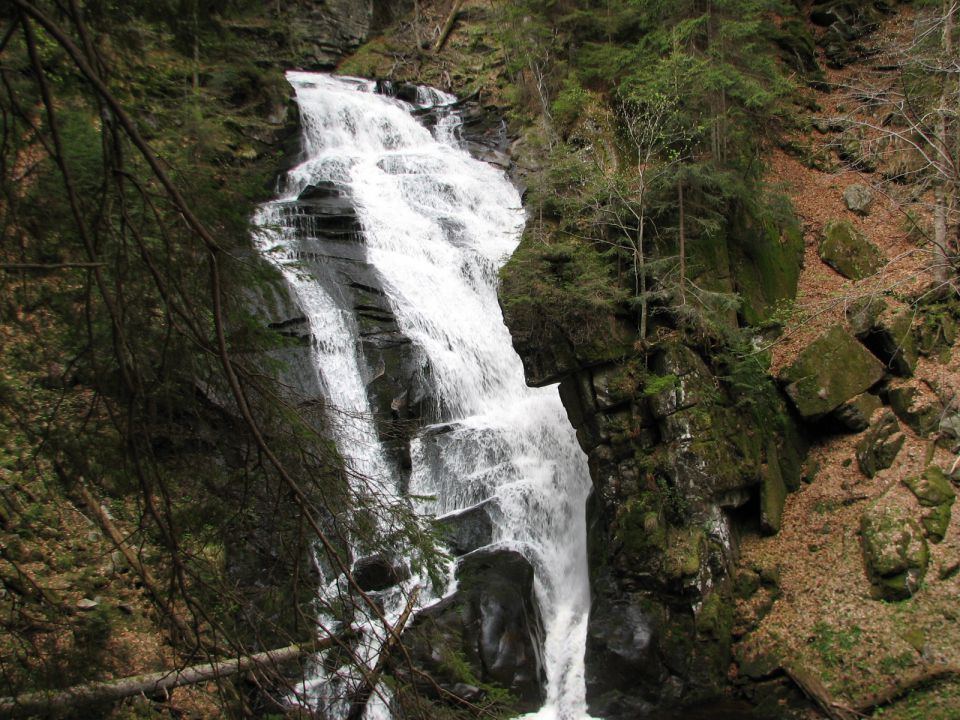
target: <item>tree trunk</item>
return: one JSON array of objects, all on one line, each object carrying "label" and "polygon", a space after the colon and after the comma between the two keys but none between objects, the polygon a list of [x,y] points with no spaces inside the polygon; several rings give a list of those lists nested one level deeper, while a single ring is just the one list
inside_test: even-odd
[{"label": "tree trunk", "polygon": [[445,44],[453,28],[463,2],[463,0],[455,0],[455,1],[442,31],[434,47],[434,52],[439,53]]},{"label": "tree trunk", "polygon": [[[934,215],[934,249],[933,268],[935,277],[942,282],[949,280],[952,274],[950,243],[948,239],[949,208],[953,205],[952,180],[956,169],[950,168],[938,178],[934,193],[935,198]],[[935,127],[935,141],[938,146],[939,162],[947,165],[952,158],[947,134],[950,97],[949,71],[945,69],[942,84],[942,90],[936,114]],[[949,62],[953,57],[953,7],[950,0],[943,0],[943,25],[941,44],[945,61]]]},{"label": "tree trunk", "polygon": [[0,717],[50,716],[84,704],[110,702],[137,695],[151,696],[165,693],[174,688],[224,678],[255,669],[269,667],[297,659],[312,652],[328,648],[337,642],[338,638],[328,638],[315,644],[296,645],[237,658],[195,665],[177,670],[169,670],[122,678],[116,680],[83,684],[59,691],[26,693],[19,696],[0,698]]},{"label": "tree trunk", "polygon": [[680,269],[679,276],[679,286],[681,298],[684,298],[686,268],[685,249],[685,213],[682,180],[678,179],[677,184],[677,191],[679,214],[678,230],[679,234],[679,265]]}]

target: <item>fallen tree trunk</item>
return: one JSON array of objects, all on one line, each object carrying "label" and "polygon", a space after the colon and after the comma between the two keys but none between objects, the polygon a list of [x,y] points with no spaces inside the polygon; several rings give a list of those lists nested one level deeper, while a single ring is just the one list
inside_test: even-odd
[{"label": "fallen tree trunk", "polygon": [[141,695],[150,696],[164,693],[178,687],[229,677],[241,673],[298,659],[310,653],[332,647],[340,638],[329,638],[315,643],[299,644],[233,659],[226,659],[175,669],[127,677],[109,681],[93,682],[58,691],[38,691],[0,699],[0,717],[9,718],[37,715],[46,716],[85,704],[117,701],[127,697]]},{"label": "fallen tree trunk", "polygon": [[892,703],[909,692],[928,683],[944,679],[960,677],[960,666],[952,665],[934,665],[924,666],[902,676],[896,681],[882,690],[863,697],[853,704],[847,704],[836,701],[818,677],[799,666],[786,664],[782,666],[785,673],[821,710],[830,720],[857,720],[868,715],[879,707]]},{"label": "fallen tree trunk", "polygon": [[455,0],[452,8],[449,14],[443,29],[434,47],[434,53],[439,53],[445,44],[453,28],[461,8],[463,0]]},{"label": "fallen tree trunk", "polygon": [[818,677],[800,666],[784,664],[783,669],[787,675],[802,691],[807,697],[811,699],[830,720],[856,720],[860,715],[852,708],[835,701]]},{"label": "fallen tree trunk", "polygon": [[866,714],[875,709],[893,702],[909,692],[923,685],[943,679],[960,677],[960,666],[954,665],[938,665],[923,666],[912,672],[907,672],[889,687],[860,699],[855,707],[858,713]]}]

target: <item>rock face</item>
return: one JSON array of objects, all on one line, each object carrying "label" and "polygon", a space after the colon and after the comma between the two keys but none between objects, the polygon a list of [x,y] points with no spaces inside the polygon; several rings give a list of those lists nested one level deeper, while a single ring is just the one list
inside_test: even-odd
[{"label": "rock face", "polygon": [[824,227],[818,250],[820,258],[828,265],[845,277],[854,280],[860,280],[877,272],[885,263],[883,256],[877,247],[865,239],[859,231],[846,221],[830,221]]},{"label": "rock face", "polygon": [[780,379],[785,385],[785,391],[802,417],[808,420],[814,420],[824,416],[871,387],[883,377],[883,368],[879,361],[861,344],[841,327],[835,326],[824,333],[811,343],[800,355],[795,362],[781,373]]},{"label": "rock face", "polygon": [[[517,711],[528,711],[538,708],[541,702],[541,670],[537,652],[542,632],[533,594],[533,570],[528,561],[515,551],[491,547],[472,552],[460,559],[457,570],[458,589],[455,594],[422,612],[404,636],[415,663],[431,674],[446,691],[471,700],[482,699],[491,683],[507,689],[518,698]],[[422,678],[413,678],[414,682],[427,697],[439,698],[435,687],[423,683]]]},{"label": "rock face", "polygon": [[929,549],[919,524],[900,506],[883,507],[875,504],[865,511],[861,519],[861,536],[863,544],[865,567],[879,597],[890,600],[900,600],[908,598],[917,590],[926,573],[929,559]]},{"label": "rock face", "polygon": [[809,15],[813,23],[827,29],[820,38],[819,43],[823,48],[827,63],[832,68],[841,68],[854,61],[865,56],[866,50],[860,40],[878,27],[880,14],[874,3],[866,3],[855,0],[822,0],[814,3]]},{"label": "rock face", "polygon": [[300,47],[299,54],[307,60],[310,69],[324,70],[333,69],[342,58],[388,24],[403,11],[412,6],[411,0],[297,0],[288,10],[290,20],[289,33],[294,44]]},{"label": "rock face", "polygon": [[590,713],[609,718],[633,717],[654,705],[676,704],[708,695],[722,685],[729,662],[731,613],[725,574],[733,558],[737,522],[745,521],[773,533],[778,529],[786,493],[799,485],[804,441],[783,397],[765,374],[738,390],[723,382],[730,368],[711,368],[700,354],[676,338],[668,338],[649,351],[647,369],[639,360],[604,364],[565,375],[560,386],[562,400],[588,458],[595,489],[588,508],[589,541],[594,597],[588,632],[587,688]]}]

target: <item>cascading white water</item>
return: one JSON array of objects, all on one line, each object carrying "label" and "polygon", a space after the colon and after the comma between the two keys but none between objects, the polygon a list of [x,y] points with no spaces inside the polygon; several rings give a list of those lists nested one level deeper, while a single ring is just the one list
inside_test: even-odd
[{"label": "cascading white water", "polygon": [[[290,172],[284,197],[262,209],[258,220],[264,228],[274,223],[277,204],[295,199],[307,185],[330,180],[349,189],[363,228],[367,262],[377,270],[401,332],[415,343],[428,363],[445,433],[424,432],[412,442],[410,493],[435,498],[422,509],[440,515],[493,498],[495,542],[515,547],[531,561],[546,636],[543,656],[548,697],[539,717],[577,718],[585,716],[584,654],[589,603],[584,505],[589,489],[589,472],[555,388],[527,388],[522,367],[503,322],[496,295],[497,271],[517,245],[524,220],[520,198],[502,172],[476,160],[457,146],[454,113],[443,117],[432,134],[411,115],[412,106],[373,93],[373,83],[291,71],[287,77],[296,90],[304,131],[307,160]],[[310,321],[319,373],[331,403],[358,417],[337,438],[343,453],[352,457],[358,469],[388,484],[387,469],[369,414],[355,324],[314,280],[278,260]],[[283,229],[261,241],[262,250],[284,246]]]}]

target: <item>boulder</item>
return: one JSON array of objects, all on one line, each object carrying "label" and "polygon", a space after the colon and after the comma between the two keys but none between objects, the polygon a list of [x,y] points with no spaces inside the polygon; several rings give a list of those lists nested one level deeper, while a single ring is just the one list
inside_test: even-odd
[{"label": "boulder", "polygon": [[[507,690],[517,699],[510,705],[514,712],[532,711],[542,704],[541,671],[538,653],[542,629],[534,595],[532,566],[520,553],[500,547],[486,547],[460,557],[456,573],[458,588],[455,593],[420,613],[403,636],[415,665],[429,674],[441,688],[454,694],[465,692],[478,696],[486,694],[485,686],[494,685]],[[437,687],[416,676],[414,681],[419,691],[432,698],[437,698]]]},{"label": "boulder", "polygon": [[875,318],[869,330],[860,336],[861,341],[894,373],[903,377],[912,377],[919,358],[917,343],[913,330],[913,324],[917,312],[909,308],[893,315],[882,315]]},{"label": "boulder", "polygon": [[865,185],[859,184],[854,184],[847,187],[843,194],[843,198],[846,205],[849,210],[861,216],[868,215],[874,199],[873,193],[871,189]]},{"label": "boulder", "polygon": [[779,379],[785,386],[785,391],[804,420],[816,420],[868,389],[883,377],[883,368],[877,359],[862,345],[841,327],[836,326],[826,331],[803,350],[794,363],[782,371]]},{"label": "boulder", "polygon": [[921,524],[932,542],[939,543],[944,538],[951,519],[952,506],[956,498],[956,493],[945,473],[937,466],[931,465],[922,474],[905,478],[904,483],[917,499],[921,506],[927,509],[921,517]]},{"label": "boulder", "polygon": [[373,592],[387,589],[409,578],[410,573],[405,564],[392,562],[389,558],[381,554],[359,558],[353,565],[352,572],[354,579],[359,587],[366,592]]},{"label": "boulder", "polygon": [[493,536],[493,524],[491,513],[495,511],[495,500],[491,498],[468,508],[441,516],[436,520],[450,553],[458,557],[490,544]]},{"label": "boulder", "polygon": [[829,221],[824,228],[818,249],[819,256],[828,265],[848,279],[859,280],[874,274],[884,265],[886,261],[881,251],[847,221]]},{"label": "boulder", "polygon": [[782,518],[787,492],[787,488],[775,454],[773,457],[768,457],[768,461],[764,466],[762,472],[762,480],[760,498],[760,513],[761,529],[768,534],[776,534],[780,529],[782,522]]},{"label": "boulder", "polygon": [[929,560],[929,549],[922,530],[918,523],[902,507],[871,505],[861,517],[861,536],[863,544],[865,568],[880,599],[899,600],[910,598],[919,587],[926,573]]},{"label": "boulder", "polygon": [[932,508],[925,512],[921,517],[921,524],[926,532],[931,542],[938,543],[942,541],[946,534],[951,518],[952,511],[951,504],[944,504]]},{"label": "boulder", "polygon": [[943,412],[942,404],[932,393],[921,387],[910,385],[900,385],[890,388],[887,392],[887,398],[890,406],[898,418],[916,433],[922,437],[927,437],[937,429]]},{"label": "boulder", "polygon": [[882,405],[879,397],[870,393],[862,393],[838,407],[832,414],[843,426],[855,432],[859,432],[868,428],[873,413]]},{"label": "boulder", "polygon": [[941,419],[939,425],[939,431],[937,439],[937,445],[944,448],[953,453],[960,452],[960,414],[953,413],[946,416]]},{"label": "boulder", "polygon": [[880,297],[876,295],[868,295],[853,302],[847,307],[846,314],[847,320],[853,333],[857,338],[862,340],[870,334],[876,327],[880,317],[887,308],[887,303]]},{"label": "boulder", "polygon": [[868,432],[856,446],[856,457],[861,470],[867,477],[872,478],[879,471],[890,467],[901,449],[905,441],[905,436],[900,430],[900,426],[893,412],[886,408]]},{"label": "boulder", "polygon": [[952,505],[956,498],[956,494],[949,480],[940,467],[931,464],[921,475],[907,477],[903,482],[917,498],[920,504],[925,507],[932,507],[945,504]]}]

